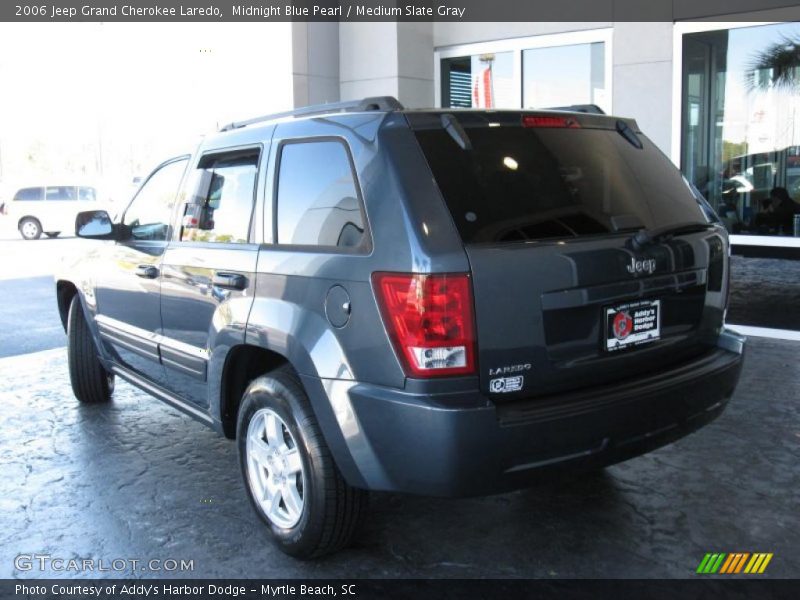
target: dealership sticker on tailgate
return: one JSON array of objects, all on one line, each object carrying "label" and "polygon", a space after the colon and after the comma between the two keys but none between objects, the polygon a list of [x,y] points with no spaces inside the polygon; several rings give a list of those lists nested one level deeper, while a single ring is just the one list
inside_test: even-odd
[{"label": "dealership sticker on tailgate", "polygon": [[614,351],[624,348],[638,345],[659,339],[660,335],[660,300],[653,300],[625,304],[610,308],[606,308],[606,351]]}]

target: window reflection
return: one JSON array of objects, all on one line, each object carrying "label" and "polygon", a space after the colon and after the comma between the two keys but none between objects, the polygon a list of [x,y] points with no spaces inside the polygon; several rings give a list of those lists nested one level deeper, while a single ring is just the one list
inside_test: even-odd
[{"label": "window reflection", "polygon": [[523,51],[523,108],[568,106],[578,104],[595,104],[606,110],[610,109],[605,87],[605,45],[602,41],[593,43],[531,49]]},{"label": "window reflection", "polygon": [[800,235],[794,226],[794,216],[800,213],[800,120],[800,24],[789,23],[684,35],[683,41],[683,92],[681,165],[685,175],[708,198],[731,233],[767,235]]},{"label": "window reflection", "polygon": [[514,94],[514,61],[512,52],[497,52],[445,59],[441,60],[442,106],[458,108],[519,108],[519,97]]}]

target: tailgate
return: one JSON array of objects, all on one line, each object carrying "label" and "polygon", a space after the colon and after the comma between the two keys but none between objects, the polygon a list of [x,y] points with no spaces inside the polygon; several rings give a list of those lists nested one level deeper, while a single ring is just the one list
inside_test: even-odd
[{"label": "tailgate", "polygon": [[[546,245],[534,248],[518,245],[491,248],[476,246],[466,247],[473,273],[481,386],[486,393],[509,398],[550,393],[631,378],[691,359],[713,348],[715,337],[722,320],[720,274],[722,254],[713,250],[721,247],[719,235],[696,234],[657,245],[635,256],[619,238],[588,242]],[[653,273],[631,274],[628,269],[633,263],[653,260]],[[710,258],[719,265],[711,274],[718,292],[708,295]]]}]

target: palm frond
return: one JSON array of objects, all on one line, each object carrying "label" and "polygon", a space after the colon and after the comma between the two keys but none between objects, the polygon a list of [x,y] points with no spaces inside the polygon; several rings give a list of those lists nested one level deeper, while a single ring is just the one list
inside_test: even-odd
[{"label": "palm frond", "polygon": [[792,92],[800,92],[800,37],[791,38],[784,35],[781,40],[754,55],[747,67],[745,73],[745,86],[750,91],[774,88],[781,89]]}]

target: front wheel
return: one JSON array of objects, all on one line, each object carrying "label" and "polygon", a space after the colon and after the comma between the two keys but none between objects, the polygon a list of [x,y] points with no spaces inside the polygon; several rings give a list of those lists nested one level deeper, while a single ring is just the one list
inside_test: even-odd
[{"label": "front wheel", "polygon": [[68,338],[68,360],[70,380],[74,395],[81,403],[99,403],[106,402],[110,399],[114,389],[114,374],[106,371],[100,362],[95,344],[84,315],[79,297],[75,295],[70,305],[67,328]]},{"label": "front wheel", "polygon": [[51,239],[57,238],[59,236],[60,232],[61,231],[56,231],[52,232],[45,232],[46,236]]},{"label": "front wheel", "polygon": [[347,485],[335,464],[314,416],[308,399],[294,371],[285,365],[252,382],[244,394],[237,424],[237,442],[241,468],[250,500],[259,516],[270,528],[274,538],[282,551],[297,558],[314,558],[337,551],[350,543],[365,513],[367,493]]},{"label": "front wheel", "polygon": [[36,218],[30,217],[26,217],[19,222],[19,230],[22,237],[27,240],[36,240],[40,238],[42,234],[42,227],[40,223]]}]

